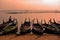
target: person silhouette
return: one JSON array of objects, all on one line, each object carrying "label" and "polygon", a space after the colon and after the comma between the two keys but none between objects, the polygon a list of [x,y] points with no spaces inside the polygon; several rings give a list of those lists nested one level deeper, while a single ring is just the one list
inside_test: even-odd
[{"label": "person silhouette", "polygon": [[12,17],[10,15],[9,20],[9,22],[12,22]]}]

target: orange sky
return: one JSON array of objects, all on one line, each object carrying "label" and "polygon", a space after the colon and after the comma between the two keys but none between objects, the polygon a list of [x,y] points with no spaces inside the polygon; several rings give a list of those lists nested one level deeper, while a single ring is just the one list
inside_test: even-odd
[{"label": "orange sky", "polygon": [[[51,1],[52,2],[47,1],[46,4],[44,3],[45,1],[43,3],[43,0],[0,0],[0,10],[19,10],[23,9],[24,11],[24,9],[35,10],[53,10],[57,9],[60,10],[60,2],[59,4],[60,0],[56,0],[58,1],[56,3],[55,0]],[[54,2],[55,2],[55,3],[54,4]]]}]

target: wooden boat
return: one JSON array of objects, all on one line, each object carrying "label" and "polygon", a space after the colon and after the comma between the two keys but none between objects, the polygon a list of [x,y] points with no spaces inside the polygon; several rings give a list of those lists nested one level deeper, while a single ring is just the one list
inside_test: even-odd
[{"label": "wooden boat", "polygon": [[4,19],[2,24],[0,24],[0,34],[2,34],[4,30],[3,29],[9,24],[5,22],[4,23]]},{"label": "wooden boat", "polygon": [[8,22],[7,20],[5,23],[3,19],[3,24],[0,25],[0,31],[1,29],[0,34],[0,35],[5,34],[9,34],[7,33],[15,32],[13,30],[17,29],[17,20],[15,18],[13,21],[10,15]]},{"label": "wooden boat", "polygon": [[56,22],[52,22],[50,19],[49,23],[50,21],[50,24],[44,24],[45,26],[45,33],[56,34],[60,34],[60,29],[56,26],[58,25],[53,24]]},{"label": "wooden boat", "polygon": [[59,28],[60,30],[60,24],[58,23],[53,19],[53,21],[54,21],[51,25]]},{"label": "wooden boat", "polygon": [[55,28],[52,33],[56,34],[60,34],[60,24],[59,24],[53,19],[54,22],[49,25],[53,26]]},{"label": "wooden boat", "polygon": [[26,18],[23,24],[21,24],[20,30],[20,34],[24,34],[29,33],[31,32],[30,23],[30,18],[29,21],[26,21]]},{"label": "wooden boat", "polygon": [[42,25],[39,24],[37,19],[37,24],[36,22],[35,24],[33,20],[32,28],[32,32],[35,34],[39,34],[40,35],[44,33],[44,29],[43,29]]},{"label": "wooden boat", "polygon": [[17,19],[14,19],[14,21],[9,23],[4,29],[3,34],[5,34],[16,33],[17,31],[17,27],[18,27],[17,23]]},{"label": "wooden boat", "polygon": [[42,24],[43,28],[45,28],[45,29],[44,33],[48,33],[49,31],[48,32],[47,27],[51,26],[45,22],[47,21],[44,19],[44,23],[43,24],[41,19],[41,26]]}]

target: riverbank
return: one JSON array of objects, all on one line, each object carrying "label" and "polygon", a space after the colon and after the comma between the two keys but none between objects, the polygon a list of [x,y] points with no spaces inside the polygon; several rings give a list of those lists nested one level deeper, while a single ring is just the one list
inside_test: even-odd
[{"label": "riverbank", "polygon": [[40,35],[30,34],[22,35],[16,36],[15,34],[11,34],[0,36],[0,40],[60,40],[60,37],[56,35],[50,34],[46,34],[45,32],[45,34],[38,36]]}]

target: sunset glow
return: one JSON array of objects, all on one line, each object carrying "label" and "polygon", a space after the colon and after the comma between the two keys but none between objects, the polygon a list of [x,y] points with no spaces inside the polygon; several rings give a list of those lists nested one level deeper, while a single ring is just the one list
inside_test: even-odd
[{"label": "sunset glow", "polygon": [[[21,3],[33,4],[44,4],[47,5],[45,4],[52,5],[53,4],[54,5],[58,4],[59,0],[22,0]],[[18,2],[19,2],[19,1],[18,0]]]},{"label": "sunset glow", "polygon": [[58,4],[59,0],[43,0],[41,1],[45,4],[51,5],[55,5]]},{"label": "sunset glow", "polygon": [[60,10],[60,3],[59,5],[60,1],[60,0],[1,0],[0,3],[0,10],[15,10],[16,9],[17,10],[24,9],[28,10],[26,9],[33,10],[53,10],[57,9]]}]

